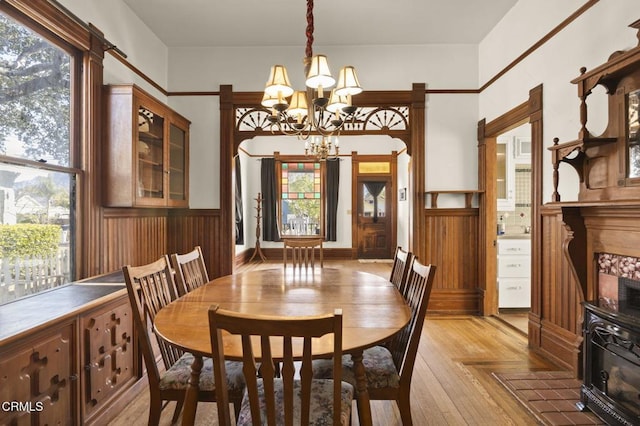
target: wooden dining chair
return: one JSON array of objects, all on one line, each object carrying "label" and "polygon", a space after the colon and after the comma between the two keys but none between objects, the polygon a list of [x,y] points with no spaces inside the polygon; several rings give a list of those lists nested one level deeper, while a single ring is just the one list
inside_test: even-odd
[{"label": "wooden dining chair", "polygon": [[[367,379],[367,388],[371,400],[395,400],[404,426],[412,426],[412,420],[410,402],[410,390],[413,370],[436,268],[434,265],[424,265],[414,259],[408,278],[405,294],[405,299],[411,310],[411,317],[409,323],[387,343],[383,346],[376,346],[363,351],[363,362]],[[330,376],[334,363],[330,360],[318,360],[313,363],[314,378],[325,378]],[[350,356],[343,356],[343,380],[347,381],[355,386],[355,374],[353,368],[353,363]]]},{"label": "wooden dining chair", "polygon": [[390,282],[394,284],[404,296],[404,288],[406,284],[409,273],[412,267],[412,263],[415,257],[411,252],[403,250],[399,245],[396,249],[390,278]]},{"label": "wooden dining chair", "polygon": [[287,268],[288,258],[288,252],[291,252],[291,263],[294,268],[315,268],[316,250],[319,256],[320,267],[323,267],[323,238],[284,238],[283,241],[284,246],[283,251],[283,257],[284,267]]},{"label": "wooden dining chair", "polygon": [[[134,318],[134,326],[146,368],[150,395],[149,414],[148,425],[159,425],[162,408],[167,405],[163,401],[177,401],[172,421],[176,422],[181,412],[194,358],[192,354],[186,353],[166,342],[156,335],[157,346],[160,352],[164,366],[164,372],[160,373],[157,363],[151,336],[155,317],[160,310],[176,298],[176,290],[169,263],[168,255],[150,264],[135,267],[127,265],[123,267],[123,271]],[[215,390],[212,361],[210,358],[205,358],[199,382],[200,390],[198,397],[199,401],[215,401]],[[244,385],[240,362],[227,366],[227,380],[229,384],[231,399],[238,411],[240,406]]]},{"label": "wooden dining chair", "polygon": [[[225,339],[241,339],[245,379],[247,388],[236,424],[241,425],[346,425],[350,424],[353,386],[341,380],[342,328],[342,311],[338,308],[333,314],[309,317],[280,317],[253,315],[224,310],[215,305],[210,307],[209,314],[211,341],[214,357],[214,371],[216,379],[225,376],[225,364],[219,361],[224,357]],[[332,377],[316,381],[312,376],[312,340],[333,333],[333,350],[337,357],[333,366]],[[217,391],[219,426],[231,426],[226,386],[218,386]],[[293,347],[303,347],[298,380],[295,374]],[[281,377],[275,377],[276,365],[281,362]],[[272,355],[281,351],[282,357],[277,359]],[[257,368],[258,357],[260,364]]]},{"label": "wooden dining chair", "polygon": [[172,266],[175,272],[176,284],[179,296],[181,296],[209,282],[209,278],[204,260],[203,254],[200,246],[196,246],[192,251],[184,254],[173,253],[170,258]]}]

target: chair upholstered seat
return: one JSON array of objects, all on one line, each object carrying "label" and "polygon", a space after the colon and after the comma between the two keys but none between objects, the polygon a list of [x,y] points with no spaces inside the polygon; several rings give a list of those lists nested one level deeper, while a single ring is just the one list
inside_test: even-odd
[{"label": "chair upholstered seat", "polygon": [[[195,357],[189,353],[185,353],[162,375],[159,382],[159,386],[161,390],[166,390],[170,389],[175,390],[186,389],[191,373],[191,366]],[[241,362],[226,361],[225,364],[227,376],[227,385],[230,392],[238,393],[244,390],[245,384]],[[211,358],[203,358],[203,366],[200,374],[199,389],[203,391],[215,391],[215,384],[213,370],[213,363]]]},{"label": "chair upholstered seat", "polygon": [[[404,282],[398,287],[411,311],[411,319],[407,325],[382,346],[377,346],[363,351],[363,362],[367,383],[367,389],[371,400],[395,400],[399,409],[403,426],[412,426],[412,422],[410,402],[410,392],[412,375],[421,334],[424,322],[435,271],[435,265],[424,265],[414,258],[410,260],[411,269]],[[332,374],[333,360],[313,360],[313,379],[329,378]],[[343,374],[342,379],[352,384],[356,383],[351,356],[342,356],[341,360]]]},{"label": "chair upholstered seat", "polygon": [[[394,364],[393,358],[388,349],[382,346],[377,346],[363,350],[363,364],[365,368],[368,389],[393,388],[399,388],[400,384],[400,377]],[[315,360],[313,363],[314,378],[321,379],[332,377],[333,362],[329,359],[323,360]],[[353,362],[350,355],[346,355],[342,356],[343,374],[342,380],[349,383],[355,387],[356,383],[355,374],[353,367]]]},{"label": "chair upholstered seat", "polygon": [[[328,426],[333,424],[333,380],[312,380],[311,385],[311,400],[309,426]],[[341,392],[341,412],[340,417],[343,425],[350,424],[351,406],[354,390],[352,385],[343,381]],[[276,404],[277,424],[284,424],[283,380],[275,380],[274,385]],[[245,392],[237,422],[237,426],[251,426],[252,422],[248,393]],[[300,424],[300,401],[301,385],[300,381],[294,381],[294,424]],[[263,420],[267,418],[263,381],[259,379],[258,388],[260,400],[260,408]]]}]

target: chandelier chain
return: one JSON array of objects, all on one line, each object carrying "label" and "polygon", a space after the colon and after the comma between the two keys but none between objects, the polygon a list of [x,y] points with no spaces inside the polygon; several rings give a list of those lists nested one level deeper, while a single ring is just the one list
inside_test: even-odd
[{"label": "chandelier chain", "polygon": [[305,33],[307,40],[305,53],[307,58],[311,58],[313,55],[313,49],[312,47],[314,39],[313,32],[314,34],[314,17],[313,13],[314,1],[312,0],[307,0],[307,11],[306,15],[307,25]]}]

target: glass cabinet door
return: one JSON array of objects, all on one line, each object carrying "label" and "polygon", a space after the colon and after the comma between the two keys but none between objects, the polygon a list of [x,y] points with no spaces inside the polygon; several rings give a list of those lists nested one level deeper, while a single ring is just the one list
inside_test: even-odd
[{"label": "glass cabinet door", "polygon": [[171,123],[169,133],[169,200],[182,201],[186,200],[186,131]]},{"label": "glass cabinet door", "polygon": [[141,105],[138,110],[138,140],[136,145],[137,153],[137,194],[138,198],[164,199],[164,156],[163,141],[164,118]]},{"label": "glass cabinet door", "polygon": [[511,211],[515,210],[515,194],[514,190],[515,180],[515,167],[512,160],[512,142],[508,139],[498,139],[496,145],[496,184],[497,206],[498,211]]}]

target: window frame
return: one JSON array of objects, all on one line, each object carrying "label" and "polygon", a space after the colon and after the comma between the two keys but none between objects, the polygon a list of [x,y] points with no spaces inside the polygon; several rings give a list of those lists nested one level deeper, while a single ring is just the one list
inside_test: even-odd
[{"label": "window frame", "polygon": [[93,61],[101,66],[104,55],[101,43],[95,43],[95,38],[88,29],[50,3],[32,2],[25,2],[21,0],[5,0],[0,3],[0,12],[19,23],[68,54],[71,58],[70,70],[69,141],[69,162],[67,166],[43,163],[29,159],[0,155],[0,161],[7,164],[39,169],[50,172],[60,172],[69,174],[73,183],[70,196],[71,208],[69,222],[70,229],[73,240],[70,263],[71,282],[87,276],[87,255],[81,254],[87,251],[86,242],[92,240],[87,234],[87,228],[97,228],[90,223],[96,209],[93,204],[86,201],[90,199],[88,192],[94,184],[89,185],[87,177],[99,169],[86,158],[90,146],[99,144],[99,134],[95,129],[100,129],[95,123],[99,122],[99,111],[96,107],[95,92],[100,93],[102,84],[102,72],[97,73],[90,62]]}]

